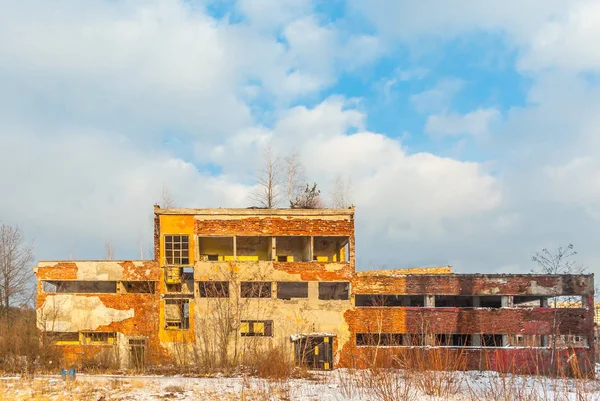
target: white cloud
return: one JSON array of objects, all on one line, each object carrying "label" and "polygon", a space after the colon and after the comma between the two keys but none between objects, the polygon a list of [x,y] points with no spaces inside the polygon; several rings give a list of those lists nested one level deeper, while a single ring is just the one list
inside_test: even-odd
[{"label": "white cloud", "polygon": [[470,135],[477,138],[486,137],[489,133],[490,125],[499,120],[501,114],[495,109],[478,109],[463,115],[456,113],[445,112],[441,114],[431,115],[427,118],[425,129],[426,133],[437,136],[449,136]]}]

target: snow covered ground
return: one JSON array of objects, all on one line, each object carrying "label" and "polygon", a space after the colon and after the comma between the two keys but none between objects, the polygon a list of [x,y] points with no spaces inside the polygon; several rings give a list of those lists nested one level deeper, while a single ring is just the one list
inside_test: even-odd
[{"label": "snow covered ground", "polygon": [[74,382],[64,382],[60,376],[43,376],[30,380],[13,377],[0,377],[0,401],[11,400],[87,400],[91,401],[128,400],[290,400],[307,401],[311,400],[338,401],[376,400],[389,401],[440,401],[444,400],[463,401],[487,400],[566,401],[600,401],[600,383],[595,380],[562,380],[527,376],[499,375],[492,372],[455,372],[451,374],[429,375],[415,377],[414,373],[397,372],[384,374],[376,377],[367,371],[350,372],[344,369],[331,372],[317,372],[309,379],[270,380],[238,377],[203,377],[197,378],[179,377],[139,376],[78,375]]}]

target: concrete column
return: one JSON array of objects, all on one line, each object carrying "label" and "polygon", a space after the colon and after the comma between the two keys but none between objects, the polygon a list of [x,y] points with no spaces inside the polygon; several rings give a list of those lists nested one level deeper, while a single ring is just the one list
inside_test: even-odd
[{"label": "concrete column", "polygon": [[314,259],[314,237],[312,236],[310,236],[309,253],[309,261],[313,261]]},{"label": "concrete column", "polygon": [[482,338],[481,334],[471,334],[471,342],[472,346],[476,347],[480,347],[482,344]]},{"label": "concrete column", "polygon": [[501,299],[501,307],[504,308],[509,308],[513,307],[513,296],[504,295]]},{"label": "concrete column", "polygon": [[544,347],[549,347],[550,345],[550,337],[547,335],[541,335],[541,346]]},{"label": "concrete column", "polygon": [[503,334],[502,337],[502,345],[503,347],[507,347],[509,344],[509,335],[505,334]]},{"label": "concrete column", "polygon": [[424,298],[424,306],[427,307],[435,307],[435,295],[425,295]]},{"label": "concrete column", "polygon": [[480,307],[481,301],[480,303],[481,299],[479,296],[473,296],[473,307]]},{"label": "concrete column", "polygon": [[271,237],[271,259],[272,261],[276,261],[277,260],[276,241],[276,237]]},{"label": "concrete column", "polygon": [[549,307],[548,298],[546,297],[542,297],[540,300],[540,307],[544,308],[548,308]]},{"label": "concrete column", "polygon": [[233,259],[236,260],[237,260],[237,237],[235,236],[233,236]]}]

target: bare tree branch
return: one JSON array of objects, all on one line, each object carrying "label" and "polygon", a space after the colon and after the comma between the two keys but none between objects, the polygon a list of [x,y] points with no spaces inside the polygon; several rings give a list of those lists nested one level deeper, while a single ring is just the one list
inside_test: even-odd
[{"label": "bare tree branch", "polygon": [[294,201],[304,190],[303,183],[305,182],[304,173],[304,167],[300,162],[296,151],[292,151],[285,159],[286,190],[289,204],[292,205]]},{"label": "bare tree branch", "polygon": [[260,206],[266,208],[274,208],[278,205],[280,196],[279,184],[281,161],[274,153],[271,140],[269,141],[265,147],[263,154],[262,166],[257,173],[257,185],[250,195],[251,199],[259,203]]},{"label": "bare tree branch", "polygon": [[107,242],[105,245],[105,260],[112,260],[113,258],[113,249],[112,244],[111,242]]},{"label": "bare tree branch", "polygon": [[167,186],[163,185],[160,202],[158,202],[159,206],[164,209],[172,208],[176,207],[175,202]]},{"label": "bare tree branch", "polygon": [[332,208],[347,208],[351,206],[353,202],[352,199],[352,183],[350,178],[344,179],[341,175],[337,175],[335,179],[333,188],[332,193]]},{"label": "bare tree branch", "polygon": [[0,309],[5,310],[5,315],[8,319],[8,308],[16,302],[14,301],[25,302],[31,299],[33,274],[32,265],[34,260],[32,243],[26,243],[24,235],[18,226],[13,227],[5,224],[0,223]]}]

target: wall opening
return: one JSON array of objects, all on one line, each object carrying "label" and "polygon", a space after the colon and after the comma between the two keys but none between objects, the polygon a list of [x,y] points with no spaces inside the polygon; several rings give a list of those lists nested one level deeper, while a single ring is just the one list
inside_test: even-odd
[{"label": "wall opening", "polygon": [[479,307],[486,308],[501,308],[502,306],[502,296],[479,296]]},{"label": "wall opening", "polygon": [[481,340],[482,346],[489,347],[503,347],[503,335],[501,334],[481,334]]},{"label": "wall opening", "polygon": [[240,335],[245,337],[248,336],[253,337],[257,336],[262,337],[273,337],[273,321],[271,320],[257,321],[259,320],[242,320],[240,323]]},{"label": "wall opening", "polygon": [[147,294],[151,294],[155,293],[155,282],[151,281],[122,281],[121,284],[121,293],[134,293]]},{"label": "wall opening", "polygon": [[45,332],[46,338],[48,338],[53,344],[58,345],[74,345],[80,343],[79,334],[78,332]]},{"label": "wall opening", "polygon": [[279,262],[307,262],[311,261],[311,241],[309,236],[281,236],[276,238],[276,256],[275,260]]},{"label": "wall opening", "polygon": [[349,300],[349,290],[350,282],[319,282],[319,300]]},{"label": "wall opening", "polygon": [[536,296],[513,296],[513,306],[517,308],[531,308],[542,307],[544,304],[544,297]]},{"label": "wall opening", "polygon": [[471,336],[468,334],[435,334],[434,339],[434,346],[463,347],[471,346],[472,342]]},{"label": "wall opening", "polygon": [[474,302],[473,296],[467,296],[445,295],[435,295],[435,307],[444,307],[465,308],[469,308],[474,306]]},{"label": "wall opening", "polygon": [[369,294],[355,294],[355,306],[358,307],[423,307],[425,304],[424,296],[418,295],[391,295]]},{"label": "wall opening", "polygon": [[229,298],[229,283],[226,281],[201,281],[198,283],[199,287],[199,297],[208,298]]},{"label": "wall opening", "polygon": [[241,294],[241,298],[271,298],[272,288],[272,282],[264,282],[254,281],[252,282],[241,282],[240,286]]},{"label": "wall opening", "polygon": [[560,296],[552,297],[548,298],[548,307],[553,308],[582,308],[582,296]]},{"label": "wall opening", "polygon": [[322,262],[349,262],[349,237],[335,236],[314,236],[313,253],[313,261]]},{"label": "wall opening", "polygon": [[129,340],[129,349],[130,365],[135,369],[139,371],[143,370],[145,365],[146,355],[146,339],[142,338],[133,338]]},{"label": "wall opening", "polygon": [[116,332],[81,332],[83,345],[111,345],[116,343]]},{"label": "wall opening", "polygon": [[277,282],[277,298],[287,300],[294,298],[308,298],[308,282]]},{"label": "wall opening", "polygon": [[230,261],[234,260],[234,244],[233,237],[198,237],[199,250],[200,260],[205,261]]},{"label": "wall opening", "polygon": [[116,294],[117,290],[117,281],[76,281],[43,281],[42,288],[45,293],[107,293]]},{"label": "wall opening", "polygon": [[189,235],[164,235],[165,251],[165,264],[170,265],[188,265],[190,260],[189,257]]},{"label": "wall opening", "polygon": [[189,299],[165,299],[164,316],[165,314],[165,329],[178,329],[185,330],[189,329],[190,318]]},{"label": "wall opening", "polygon": [[244,261],[271,261],[271,237],[253,236],[238,236],[236,239],[236,252],[237,260]]}]

